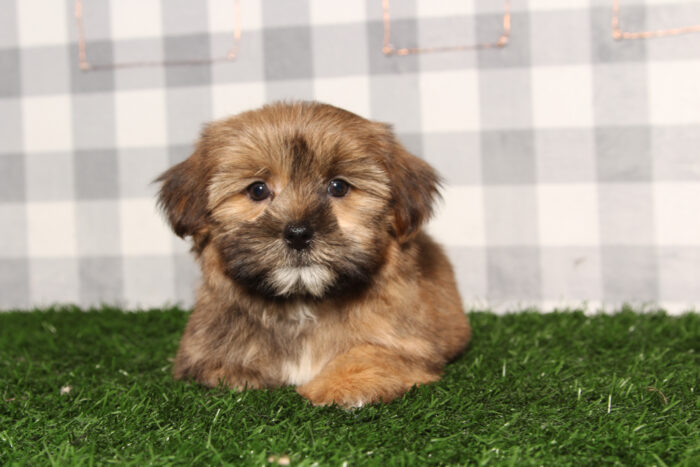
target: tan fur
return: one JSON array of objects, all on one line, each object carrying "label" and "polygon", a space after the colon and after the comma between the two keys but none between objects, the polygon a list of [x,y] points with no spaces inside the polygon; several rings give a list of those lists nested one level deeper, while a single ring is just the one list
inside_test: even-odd
[{"label": "tan fur", "polygon": [[[421,230],[437,193],[438,177],[428,164],[405,151],[386,125],[371,122],[346,111],[318,103],[274,104],[208,125],[193,156],[160,176],[163,183],[159,201],[178,236],[190,237],[204,276],[196,304],[185,330],[175,362],[174,375],[177,379],[192,379],[210,387],[222,383],[236,389],[296,385],[298,392],[315,404],[338,404],[346,408],[395,399],[413,386],[438,380],[444,365],[466,347],[470,333],[450,264],[441,249]],[[314,235],[307,250],[299,251],[286,246],[282,233],[287,224],[302,221],[313,227]],[[253,201],[245,190],[254,182],[265,182],[272,195],[263,201]],[[351,185],[345,197],[331,197],[325,188],[332,179],[342,179]]]}]

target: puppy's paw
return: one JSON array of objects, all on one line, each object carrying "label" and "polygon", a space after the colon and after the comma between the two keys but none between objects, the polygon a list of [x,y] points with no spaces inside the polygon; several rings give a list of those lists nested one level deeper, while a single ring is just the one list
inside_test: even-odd
[{"label": "puppy's paw", "polygon": [[376,375],[372,375],[373,371],[368,370],[352,375],[332,375],[316,378],[308,383],[297,388],[297,392],[315,405],[320,406],[336,404],[345,408],[357,408],[365,405],[383,401],[387,402],[397,396],[402,391],[397,391],[398,388],[392,388],[384,382],[377,380]]},{"label": "puppy's paw", "polygon": [[187,367],[176,367],[174,374],[175,379],[186,380],[193,380],[204,386],[213,388],[221,386],[232,390],[239,391],[247,389],[257,389],[267,386],[258,372],[245,369],[237,366],[225,367],[220,364],[211,364],[207,362],[195,362],[197,363]]},{"label": "puppy's paw", "polygon": [[298,387],[296,391],[315,405],[330,405],[334,403],[345,408],[353,408],[380,402],[388,402],[403,394],[413,386],[438,380],[440,375],[427,372],[421,369],[404,366],[395,366],[389,361],[383,361],[384,365],[370,366],[360,363],[353,363],[346,365],[334,365],[304,385]]}]

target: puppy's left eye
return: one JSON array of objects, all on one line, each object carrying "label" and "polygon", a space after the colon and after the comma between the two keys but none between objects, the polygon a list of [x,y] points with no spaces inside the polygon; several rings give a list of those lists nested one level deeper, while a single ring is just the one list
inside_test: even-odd
[{"label": "puppy's left eye", "polygon": [[331,196],[338,197],[342,197],[346,195],[349,190],[349,184],[343,180],[339,179],[333,179],[329,184],[328,188],[328,192]]}]

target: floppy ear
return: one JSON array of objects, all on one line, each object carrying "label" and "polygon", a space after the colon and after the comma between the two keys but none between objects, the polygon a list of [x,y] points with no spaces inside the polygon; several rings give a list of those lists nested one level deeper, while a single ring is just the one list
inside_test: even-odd
[{"label": "floppy ear", "polygon": [[389,149],[385,156],[385,163],[391,186],[394,221],[393,225],[394,233],[400,244],[409,240],[418,233],[423,223],[429,219],[432,213],[432,208],[435,198],[439,196],[440,177],[430,165],[421,159],[409,153],[396,139],[393,134],[389,132]]},{"label": "floppy ear", "polygon": [[166,214],[173,230],[180,237],[192,236],[206,228],[207,205],[208,197],[207,188],[208,172],[205,167],[202,148],[198,147],[197,151],[186,160],[172,167],[157,178],[156,182],[163,182],[158,197],[158,205]]}]

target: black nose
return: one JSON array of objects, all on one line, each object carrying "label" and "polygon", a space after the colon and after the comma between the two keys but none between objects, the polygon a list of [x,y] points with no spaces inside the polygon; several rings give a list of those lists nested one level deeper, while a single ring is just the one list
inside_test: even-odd
[{"label": "black nose", "polygon": [[288,246],[297,250],[305,250],[310,244],[314,232],[310,225],[306,223],[290,223],[285,227],[283,235],[284,235],[284,239]]}]

